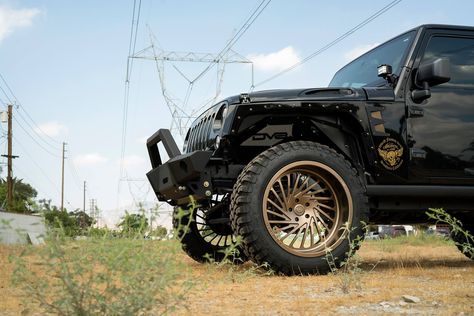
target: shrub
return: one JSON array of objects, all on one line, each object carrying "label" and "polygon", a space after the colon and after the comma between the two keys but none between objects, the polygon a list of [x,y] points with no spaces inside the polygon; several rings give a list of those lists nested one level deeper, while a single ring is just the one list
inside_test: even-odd
[{"label": "shrub", "polygon": [[[45,312],[62,315],[114,315],[159,314],[164,313],[175,307],[183,304],[184,294],[190,285],[183,277],[184,266],[175,258],[180,246],[174,241],[156,241],[128,238],[104,238],[90,237],[86,240],[73,241],[61,234],[48,237],[45,247],[27,247],[20,257],[12,259],[17,263],[13,278],[14,283],[23,289],[27,304],[37,303]],[[185,283],[176,288],[177,281]]]}]

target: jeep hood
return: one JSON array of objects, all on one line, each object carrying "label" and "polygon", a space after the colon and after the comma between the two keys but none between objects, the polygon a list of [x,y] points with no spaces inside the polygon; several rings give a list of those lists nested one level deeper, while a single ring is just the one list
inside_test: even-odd
[{"label": "jeep hood", "polygon": [[[293,89],[266,90],[262,91],[252,92],[248,94],[249,101],[253,103],[264,102],[272,102],[296,100],[300,101],[309,100],[352,100],[367,100],[366,94],[362,88],[357,89],[353,88],[330,88]],[[227,99],[228,103],[233,104],[241,103],[242,95],[236,95]]]}]

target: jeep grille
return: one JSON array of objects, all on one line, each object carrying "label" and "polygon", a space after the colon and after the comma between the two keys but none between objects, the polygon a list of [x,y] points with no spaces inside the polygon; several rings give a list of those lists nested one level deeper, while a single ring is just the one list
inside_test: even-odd
[{"label": "jeep grille", "polygon": [[194,121],[187,133],[185,140],[185,144],[183,150],[186,153],[192,152],[198,150],[206,150],[213,149],[215,144],[215,139],[220,133],[220,129],[215,130],[216,126],[214,123],[219,113],[221,108],[227,104],[223,103],[219,103],[209,109]]}]

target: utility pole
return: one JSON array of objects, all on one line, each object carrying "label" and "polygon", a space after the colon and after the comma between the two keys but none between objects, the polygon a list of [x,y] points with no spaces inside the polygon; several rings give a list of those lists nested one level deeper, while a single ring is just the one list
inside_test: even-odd
[{"label": "utility pole", "polygon": [[61,180],[61,211],[64,211],[64,168],[65,158],[66,146],[66,142],[63,142],[62,151],[62,161]]},{"label": "utility pole", "polygon": [[83,184],[83,210],[85,214],[86,212],[86,181],[84,181]]},{"label": "utility pole", "polygon": [[7,178],[7,210],[12,211],[13,193],[12,159],[19,157],[12,155],[12,110],[13,106],[9,103],[7,112],[8,120],[8,134],[7,138],[8,146],[8,151],[7,155],[2,155],[3,157],[7,157],[8,161],[8,165],[7,169],[8,173]]}]

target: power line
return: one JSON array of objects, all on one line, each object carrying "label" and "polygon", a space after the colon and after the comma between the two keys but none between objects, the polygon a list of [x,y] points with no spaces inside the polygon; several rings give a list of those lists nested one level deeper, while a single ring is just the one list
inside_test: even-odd
[{"label": "power line", "polygon": [[[162,87],[162,93],[171,112],[174,118],[172,122],[177,122],[178,127],[181,135],[183,129],[181,125],[181,119],[175,118],[179,115],[189,122],[189,118],[195,114],[193,111],[190,116],[184,110],[192,91],[194,83],[201,78],[212,68],[216,65],[224,64],[229,62],[233,59],[237,62],[251,62],[245,59],[241,56],[235,53],[231,56],[227,56],[235,44],[246,32],[265,9],[270,4],[271,0],[262,0],[252,11],[240,28],[218,53],[217,55],[206,54],[186,53],[181,55],[175,52],[171,52],[172,58],[179,61],[192,61],[206,62],[209,64],[193,79],[189,79],[181,72],[177,69],[183,77],[187,80],[189,85],[185,96],[183,109],[180,107],[167,92],[164,86],[163,79],[163,72],[158,64],[159,57],[155,50],[154,41],[150,33],[151,46],[139,52],[142,53],[150,48],[154,51],[152,59],[156,61]],[[126,141],[128,118],[128,114],[130,87],[130,81],[133,65],[133,58],[139,58],[135,52],[140,18],[141,6],[141,0],[134,0],[131,25],[130,29],[129,52],[127,63],[126,76],[124,94],[122,125],[122,139],[121,150],[120,169],[117,193],[117,209],[119,206],[121,183],[124,179],[125,168],[124,165],[124,159],[126,148]],[[218,85],[222,83],[223,69],[218,70]],[[169,56],[160,60],[170,61]],[[160,55],[167,54],[167,52],[161,52]],[[214,101],[211,98],[210,102]]]},{"label": "power line", "polygon": [[[123,158],[125,154],[126,140],[128,117],[129,96],[130,88],[130,79],[133,66],[133,58],[130,57],[135,53],[136,44],[138,33],[138,29],[140,17],[141,9],[141,0],[139,0],[138,5],[138,11],[137,8],[137,0],[134,0],[131,25],[130,31],[129,48],[127,60],[126,78],[125,82],[124,97],[124,101],[122,123],[122,140],[121,147],[120,178],[123,173]],[[137,14],[135,13],[137,10]]]},{"label": "power line", "polygon": [[42,149],[46,152],[52,156],[56,158],[59,158],[59,156],[58,156],[47,149],[36,140],[23,126],[16,118],[14,115],[13,118],[15,121],[26,134]]},{"label": "power line", "polygon": [[[82,193],[83,188],[82,187],[82,182],[86,179],[82,177],[81,177],[72,158],[67,160],[69,167],[70,170],[73,176],[76,180],[77,182],[76,184]],[[93,190],[90,182],[88,182],[88,192],[92,195],[94,195],[95,191]],[[73,156],[73,152],[69,146],[69,152],[71,157]]]},{"label": "power line", "polygon": [[[354,27],[326,45],[320,48],[302,60],[285,69],[270,77],[256,84],[255,87],[260,86],[283,75],[307,62],[313,58],[327,50],[351,35],[380,16],[385,13],[398,4],[403,0],[396,0],[391,2],[364,20]],[[252,90],[254,87],[251,87]]]},{"label": "power line", "polygon": [[122,133],[121,146],[120,165],[119,178],[117,190],[117,208],[119,207],[120,189],[121,183],[121,179],[123,175],[124,171],[124,160],[126,147],[126,143],[128,119],[129,96],[130,92],[130,81],[131,73],[133,66],[133,59],[130,57],[135,54],[136,43],[138,35],[138,29],[140,17],[142,0],[139,0],[138,5],[138,11],[137,8],[137,0],[134,0],[130,32],[129,48],[128,52],[126,72],[126,78],[124,86],[123,114],[122,119]]},{"label": "power line", "polygon": [[[48,135],[42,131],[38,126],[35,128],[29,123],[21,113],[20,111],[16,111],[16,113],[29,128],[37,135],[40,140],[52,150],[57,151],[58,149],[59,148],[54,145],[53,145],[44,138],[43,139],[44,134],[46,136]],[[22,109],[24,111],[23,107],[18,106],[18,109]]]},{"label": "power line", "polygon": [[61,193],[59,189],[54,182],[48,175],[46,171],[35,161],[38,159],[33,158],[32,155],[30,155],[28,151],[18,140],[15,136],[13,136],[13,140],[14,140],[16,145],[17,145],[22,149],[22,153],[26,155],[26,156],[30,158],[29,160],[33,163],[48,181],[57,192],[57,193]]},{"label": "power line", "polygon": [[[251,14],[244,23],[241,27],[236,33],[227,43],[221,51],[217,54],[217,60],[220,60],[224,55],[228,53],[235,44],[245,33],[271,2],[271,0],[262,0],[258,6],[253,10]],[[195,81],[200,78],[210,70],[213,66],[217,64],[216,62],[210,64],[196,77]]]},{"label": "power line", "polygon": [[0,89],[11,104],[17,105],[17,108],[23,111],[30,122],[22,115],[20,111],[16,112],[25,123],[43,142],[54,150],[58,150],[57,144],[61,143],[51,137],[41,129],[41,128],[34,120],[28,112],[24,107],[8,84],[3,75],[0,72],[0,78],[3,82],[4,86],[6,87],[9,92],[9,94],[4,90],[0,84]]},{"label": "power line", "polygon": [[[189,52],[168,52],[161,49],[156,43],[158,42],[150,30],[150,36],[151,46],[148,47],[134,54],[133,58],[149,59],[155,61],[161,87],[162,95],[171,114],[172,118],[171,129],[172,133],[176,131],[183,138],[191,121],[195,118],[197,113],[214,102],[215,102],[221,90],[225,68],[226,64],[237,63],[245,63],[252,64],[251,61],[232,50],[232,48],[235,44],[246,32],[267,7],[272,0],[263,0],[255,7],[254,7],[240,28],[217,54]],[[195,84],[198,80],[202,79],[205,74],[217,64],[217,74],[216,91],[215,96],[193,110],[187,110],[187,105]],[[183,101],[177,100],[168,90],[165,83],[165,63],[170,63],[177,72],[189,83]],[[189,78],[179,69],[172,63],[173,61],[207,63],[208,65],[193,78]],[[253,65],[252,67],[252,87],[253,85]],[[152,55],[146,54],[151,51]]]},{"label": "power line", "polygon": [[[30,179],[28,175],[32,173],[26,172],[20,168],[19,168],[17,163],[13,163],[14,169],[16,172],[17,174],[19,171],[21,178],[26,179],[28,183],[32,184],[35,188],[39,188],[41,190],[42,186],[35,182]],[[45,194],[48,194],[46,190],[42,190]]]},{"label": "power line", "polygon": [[73,181],[78,188],[78,189],[82,190],[81,185],[81,178],[79,177],[75,168],[71,161],[71,159],[69,159],[68,161],[67,159],[69,169],[71,174],[73,177],[74,181]]},{"label": "power line", "polygon": [[[24,115],[19,111],[16,112],[18,117],[23,121],[25,125],[29,127],[38,137],[33,137],[30,133],[20,121],[14,115],[13,118],[20,127],[39,147],[52,156],[57,158],[58,156],[43,146],[38,140],[39,139],[46,145],[53,149],[51,150],[55,150],[58,148],[52,143],[58,143],[58,142],[45,133],[26,110],[20,102],[13,91],[8,84],[2,74],[0,74],[0,78],[3,83],[3,87],[0,83],[0,90],[11,104],[15,104],[17,107],[17,109],[21,109],[24,113]],[[20,145],[21,148],[23,148],[25,154],[30,157],[31,161],[35,164],[38,169],[52,185],[53,187],[57,188],[55,184],[44,170],[28,152],[15,137],[14,139],[16,144]],[[66,201],[67,204],[74,208],[72,204],[67,200]],[[7,91],[3,88],[6,86]],[[15,163],[16,170],[17,168]],[[43,137],[46,136],[47,138]]]},{"label": "power line", "polygon": [[[52,189],[58,194],[62,193],[61,192],[59,188],[49,176],[47,172],[41,167],[27,150],[18,140],[15,136],[13,136],[13,140],[14,140],[16,145],[17,145],[22,149],[22,153],[26,155],[26,156],[30,158],[29,161],[31,161],[42,174],[50,184]],[[17,163],[14,163],[14,168],[15,170],[19,170],[23,175],[23,177],[31,173],[27,173],[20,169],[18,167]],[[77,209],[77,207],[73,206],[68,199],[65,199],[65,202],[74,209]],[[27,181],[31,182],[31,179]]]}]

